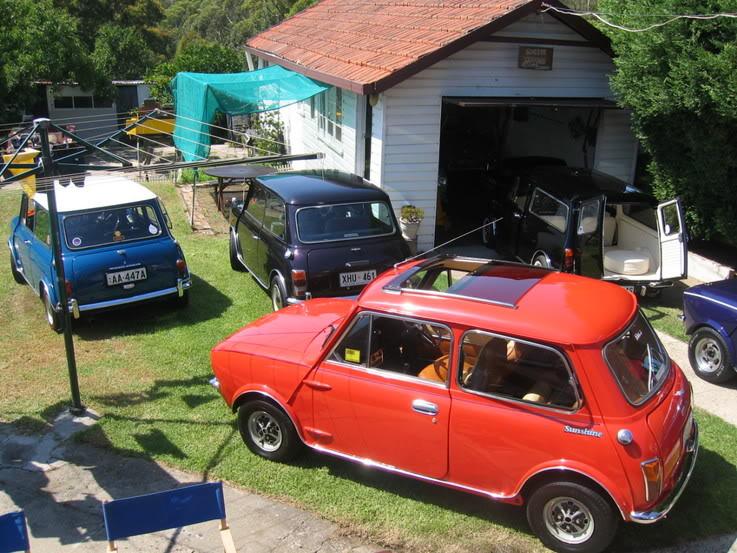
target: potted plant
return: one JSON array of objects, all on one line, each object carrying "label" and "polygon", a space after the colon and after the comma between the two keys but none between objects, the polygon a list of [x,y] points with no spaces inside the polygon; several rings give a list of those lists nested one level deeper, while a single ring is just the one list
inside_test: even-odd
[{"label": "potted plant", "polygon": [[401,207],[399,221],[404,238],[409,241],[414,241],[416,239],[419,226],[424,217],[424,210],[411,204],[408,204]]}]

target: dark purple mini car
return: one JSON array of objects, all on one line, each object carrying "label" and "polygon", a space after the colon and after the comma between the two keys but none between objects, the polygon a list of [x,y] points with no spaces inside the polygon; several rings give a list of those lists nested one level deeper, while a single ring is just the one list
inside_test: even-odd
[{"label": "dark purple mini car", "polygon": [[314,297],[355,296],[379,274],[411,254],[403,238],[388,196],[385,192],[357,175],[334,171],[296,171],[259,177],[252,182],[244,202],[233,202],[230,217],[230,262],[233,269],[239,271],[248,270],[260,285],[269,291],[274,310]]},{"label": "dark purple mini car", "polygon": [[723,383],[737,376],[737,278],[695,286],[684,292],[683,302],[684,306],[684,320],[687,334],[691,335],[689,343],[689,359],[694,372],[703,379],[713,383]]}]

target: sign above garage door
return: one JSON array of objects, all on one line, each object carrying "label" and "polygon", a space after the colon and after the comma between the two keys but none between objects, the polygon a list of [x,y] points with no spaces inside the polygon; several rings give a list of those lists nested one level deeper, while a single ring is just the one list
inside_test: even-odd
[{"label": "sign above garage door", "polygon": [[553,66],[553,57],[554,49],[545,47],[535,47],[521,46],[519,49],[518,66],[522,69],[535,70],[552,70]]}]

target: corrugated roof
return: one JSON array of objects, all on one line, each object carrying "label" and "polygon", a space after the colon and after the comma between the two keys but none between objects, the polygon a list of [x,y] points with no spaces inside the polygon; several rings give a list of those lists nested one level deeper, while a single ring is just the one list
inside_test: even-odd
[{"label": "corrugated roof", "polygon": [[492,32],[496,26],[500,27],[539,8],[541,0],[323,0],[313,6],[248,40],[247,48],[254,54],[322,81],[365,94],[384,90],[420,70]]}]

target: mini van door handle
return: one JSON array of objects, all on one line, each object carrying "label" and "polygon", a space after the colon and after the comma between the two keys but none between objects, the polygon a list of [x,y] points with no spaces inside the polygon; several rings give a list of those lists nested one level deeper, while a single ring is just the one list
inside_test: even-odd
[{"label": "mini van door handle", "polygon": [[434,416],[438,414],[438,406],[435,404],[421,399],[417,399],[412,402],[412,409],[416,412],[430,416]]}]

